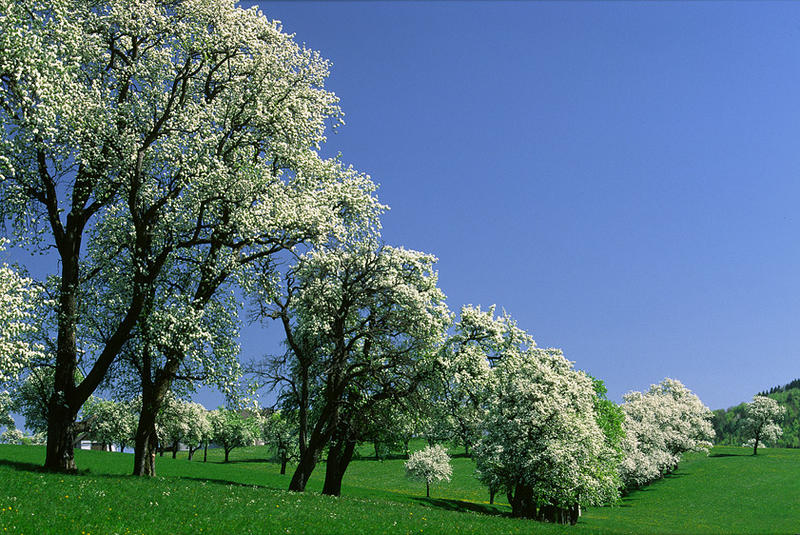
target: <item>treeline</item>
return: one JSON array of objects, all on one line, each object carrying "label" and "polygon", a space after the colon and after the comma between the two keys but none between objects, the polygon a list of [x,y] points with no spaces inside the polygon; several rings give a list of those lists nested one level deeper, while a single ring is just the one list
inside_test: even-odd
[{"label": "treeline", "polygon": [[[772,447],[800,448],[800,379],[796,379],[782,386],[776,386],[759,394],[773,399],[786,409],[786,415],[780,423],[783,432],[782,436],[768,445]],[[718,409],[713,411],[713,424],[716,436],[715,444],[740,446],[748,440],[740,424],[744,417],[746,404],[743,403],[726,409]]]}]

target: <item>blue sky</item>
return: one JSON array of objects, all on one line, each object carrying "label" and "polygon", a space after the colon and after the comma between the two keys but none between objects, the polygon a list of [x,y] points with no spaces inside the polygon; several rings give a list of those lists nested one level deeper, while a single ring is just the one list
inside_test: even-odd
[{"label": "blue sky", "polygon": [[[384,218],[384,241],[438,255],[440,282],[454,311],[465,303],[503,306],[544,346],[561,347],[576,366],[606,380],[612,399],[670,376],[682,380],[714,409],[749,399],[755,392],[800,376],[800,224],[797,215],[800,179],[800,5],[786,2],[618,2],[260,2],[263,13],[334,63],[328,87],[340,97],[348,124],[330,136],[327,147],[381,184],[379,195],[392,209]],[[244,337],[244,352],[254,352],[278,333],[252,329]]]},{"label": "blue sky", "polygon": [[[284,30],[334,62],[327,87],[340,97],[347,124],[329,137],[326,154],[337,153],[380,184],[379,197],[392,208],[383,218],[385,241],[439,256],[440,283],[453,310],[466,303],[503,307],[544,347],[560,347],[576,366],[606,381],[611,399],[619,400],[625,391],[643,389],[667,376],[682,380],[713,409],[746,401],[756,392],[800,377],[800,101],[800,4],[787,2],[463,2],[279,1],[259,3],[266,17],[283,21]],[[246,326],[242,340],[244,359],[281,351],[279,326]],[[13,258],[50,272],[56,268],[54,258],[35,260],[12,253]],[[210,408],[222,403],[221,396],[204,390],[197,399]]]}]

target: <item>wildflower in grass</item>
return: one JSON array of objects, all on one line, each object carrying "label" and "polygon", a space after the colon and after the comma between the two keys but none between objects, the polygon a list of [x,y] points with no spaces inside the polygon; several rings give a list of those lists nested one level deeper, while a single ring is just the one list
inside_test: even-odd
[{"label": "wildflower in grass", "polygon": [[426,496],[430,498],[430,484],[444,480],[449,481],[452,474],[452,467],[450,463],[450,458],[443,446],[439,445],[434,445],[413,453],[405,463],[406,475],[411,478],[417,480],[426,482]]}]

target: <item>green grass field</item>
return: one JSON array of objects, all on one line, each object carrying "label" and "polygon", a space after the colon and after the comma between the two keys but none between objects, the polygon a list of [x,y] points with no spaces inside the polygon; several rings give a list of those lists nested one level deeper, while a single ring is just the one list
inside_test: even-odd
[{"label": "green grass field", "polygon": [[424,486],[405,478],[401,459],[381,461],[366,459],[354,461],[345,478],[341,499],[319,495],[325,466],[318,467],[305,494],[285,492],[290,476],[279,476],[279,465],[266,461],[267,450],[258,447],[234,450],[229,464],[222,463],[220,451],[209,451],[209,463],[164,457],[157,459],[157,479],[131,478],[132,455],[79,450],[76,454],[80,474],[68,475],[45,473],[39,469],[44,457],[43,447],[0,445],[0,532],[28,534],[226,533],[391,534],[575,533],[642,534],[800,534],[800,450],[767,449],[754,458],[747,449],[715,447],[710,456],[689,455],[674,474],[624,498],[618,506],[588,509],[577,526],[557,526],[510,518],[507,504],[488,505],[488,495],[472,476],[473,464],[468,458],[455,457],[453,481],[432,488],[431,499],[424,498]]}]

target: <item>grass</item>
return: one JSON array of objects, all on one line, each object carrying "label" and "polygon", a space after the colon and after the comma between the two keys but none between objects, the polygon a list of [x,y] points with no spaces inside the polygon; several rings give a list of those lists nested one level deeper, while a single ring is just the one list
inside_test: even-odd
[{"label": "grass", "polygon": [[565,533],[651,534],[790,534],[800,532],[800,450],[768,449],[753,458],[745,448],[715,448],[710,456],[689,455],[676,473],[624,498],[618,507],[588,509],[577,526],[557,526],[510,518],[508,504],[489,505],[486,491],[472,476],[473,462],[464,456],[455,456],[452,482],[432,487],[432,499],[424,498],[424,486],[404,478],[403,459],[380,461],[366,459],[354,460],[345,477],[341,499],[319,495],[325,466],[317,468],[304,495],[286,492],[290,475],[280,476],[278,464],[267,462],[265,448],[246,448],[233,450],[230,463],[222,463],[222,452],[209,450],[209,463],[164,457],[157,459],[158,478],[146,479],[129,476],[133,458],[128,454],[87,451],[75,452],[81,473],[73,475],[47,473],[39,469],[45,455],[42,446],[0,446],[0,533],[117,534],[205,533],[412,534],[506,533],[533,534]]}]

